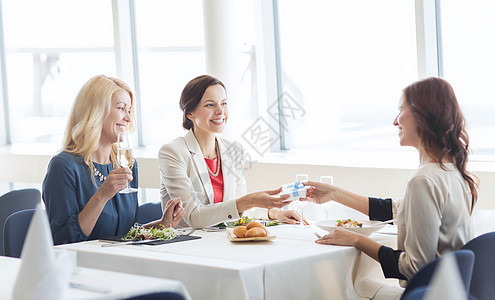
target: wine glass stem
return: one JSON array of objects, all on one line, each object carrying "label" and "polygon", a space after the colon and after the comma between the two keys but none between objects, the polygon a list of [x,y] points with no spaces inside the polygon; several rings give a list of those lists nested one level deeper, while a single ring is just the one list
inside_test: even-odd
[{"label": "wine glass stem", "polygon": [[304,219],[303,215],[304,207],[305,206],[301,205],[301,220],[300,225],[303,226],[304,226]]}]

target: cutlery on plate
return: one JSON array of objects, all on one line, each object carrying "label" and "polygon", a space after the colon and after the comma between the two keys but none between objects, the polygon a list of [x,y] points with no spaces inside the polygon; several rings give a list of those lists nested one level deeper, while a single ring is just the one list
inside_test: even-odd
[{"label": "cutlery on plate", "polygon": [[318,233],[314,231],[312,232],[314,233],[316,237],[320,239],[321,237],[322,236]]},{"label": "cutlery on plate", "polygon": [[194,229],[189,229],[189,231],[186,230],[188,229],[183,229],[185,230],[178,230],[181,236],[188,236],[194,232],[196,230]]},{"label": "cutlery on plate", "polygon": [[147,240],[142,240],[134,241],[134,240],[122,242],[112,243],[104,244],[100,246],[102,247],[112,247],[126,245],[130,245],[145,244],[157,241],[159,241],[162,239],[151,239]]},{"label": "cutlery on plate", "polygon": [[374,227],[380,225],[389,223],[394,222],[398,219],[395,218],[393,219],[391,219],[389,220],[376,223],[373,224],[366,227]]}]

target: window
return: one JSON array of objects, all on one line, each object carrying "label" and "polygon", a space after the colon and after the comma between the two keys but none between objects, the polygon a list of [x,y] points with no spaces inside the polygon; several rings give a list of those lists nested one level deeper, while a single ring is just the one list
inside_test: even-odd
[{"label": "window", "polygon": [[5,44],[6,50],[6,68],[8,87],[8,98],[10,121],[11,143],[53,143],[59,146],[72,103],[81,85],[91,77],[98,74],[115,75],[116,71],[113,47],[113,31],[111,1],[92,0],[78,1],[50,0],[42,1],[9,0],[2,1]]},{"label": "window", "polygon": [[138,49],[142,117],[141,122],[144,145],[160,145],[185,134],[182,128],[182,114],[179,107],[179,99],[183,88],[188,81],[206,72],[205,68],[203,30],[202,0],[181,1],[142,0],[144,1],[135,1],[136,7],[136,22]]},{"label": "window", "polygon": [[414,2],[406,1],[294,1],[279,1],[279,22],[281,61],[283,69],[283,96],[287,101],[297,105],[302,109],[303,113],[289,122],[287,130],[287,147],[294,150],[311,148],[313,153],[317,148],[334,149],[368,151],[398,148],[397,131],[391,124],[397,113],[397,106],[402,89],[418,78],[416,52],[415,11]]},{"label": "window", "polygon": [[481,160],[495,157],[495,139],[491,138],[495,129],[495,119],[492,114],[495,110],[495,97],[493,93],[493,83],[495,79],[493,72],[495,68],[495,38],[493,34],[493,28],[495,28],[495,20],[492,16],[495,9],[495,2],[478,0],[472,1],[452,0],[454,1],[441,1],[441,26],[443,69],[444,78],[452,84],[466,118],[474,157]]}]

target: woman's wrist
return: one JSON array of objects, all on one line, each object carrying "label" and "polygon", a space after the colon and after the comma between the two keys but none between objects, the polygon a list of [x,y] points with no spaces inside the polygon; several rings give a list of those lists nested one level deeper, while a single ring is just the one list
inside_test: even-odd
[{"label": "woman's wrist", "polygon": [[254,206],[252,203],[252,194],[247,194],[241,197],[236,200],[236,206],[239,214],[241,214],[245,211],[250,209],[254,207]]},{"label": "woman's wrist", "polygon": [[97,204],[97,205],[101,206],[105,206],[109,199],[106,198],[100,190],[97,190],[93,196],[92,198],[94,199]]},{"label": "woman's wrist", "polygon": [[272,220],[278,220],[279,218],[278,219],[278,214],[280,211],[280,209],[278,208],[271,208],[269,209],[268,210],[268,218]]},{"label": "woman's wrist", "polygon": [[353,246],[358,249],[361,250],[362,250],[362,242],[363,242],[362,238],[364,238],[364,236],[357,234],[356,233],[354,241],[352,246]]},{"label": "woman's wrist", "polygon": [[272,219],[271,220],[276,219],[276,217],[274,217],[273,212],[274,214],[273,208],[270,208],[269,210],[268,208],[268,212],[267,216],[268,214],[268,219]]}]

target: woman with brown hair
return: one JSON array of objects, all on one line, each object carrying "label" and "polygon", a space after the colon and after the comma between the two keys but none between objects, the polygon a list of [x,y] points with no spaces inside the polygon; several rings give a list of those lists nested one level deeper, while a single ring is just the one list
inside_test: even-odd
[{"label": "woman with brown hair", "polygon": [[159,151],[158,160],[160,169],[161,187],[161,196],[163,206],[170,198],[179,197],[183,200],[185,214],[182,226],[189,226],[195,228],[202,228],[223,222],[237,219],[244,215],[258,219],[272,219],[281,220],[288,223],[295,223],[301,220],[296,211],[280,209],[291,202],[283,202],[289,196],[276,196],[281,189],[245,194],[246,186],[244,178],[244,152],[242,146],[238,143],[217,137],[217,134],[222,133],[228,120],[228,102],[224,85],[220,80],[208,75],[201,75],[188,82],[184,88],[180,100],[180,107],[183,112],[183,128],[188,131],[184,137],[180,137],[165,145]]},{"label": "woman with brown hair", "polygon": [[454,92],[449,83],[439,78],[429,78],[412,84],[404,89],[399,104],[399,113],[393,123],[399,130],[400,145],[415,147],[419,154],[419,166],[408,183],[404,198],[400,201],[360,196],[335,186],[316,182],[304,183],[313,187],[308,190],[309,200],[318,203],[336,201],[368,215],[373,220],[388,220],[397,217],[398,233],[398,250],[383,246],[364,236],[342,229],[338,229],[318,239],[315,243],[353,246],[380,262],[385,277],[407,280],[429,261],[445,253],[459,249],[473,237],[471,225],[471,216],[477,197],[477,178],[466,170],[469,148],[469,141],[465,126],[465,121]]}]

